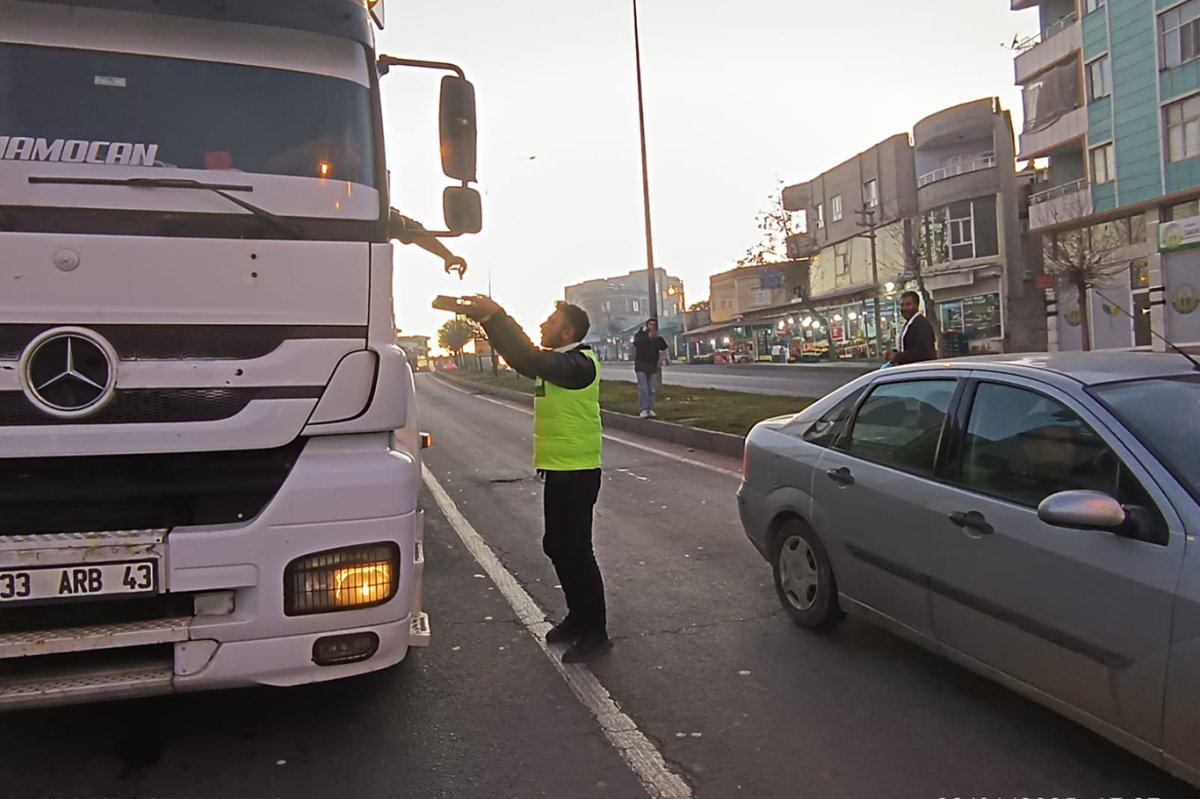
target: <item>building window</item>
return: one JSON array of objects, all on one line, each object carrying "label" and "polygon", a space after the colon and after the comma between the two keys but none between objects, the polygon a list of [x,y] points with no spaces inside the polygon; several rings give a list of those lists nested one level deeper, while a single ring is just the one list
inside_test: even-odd
[{"label": "building window", "polygon": [[1085,14],[1090,13],[1104,7],[1105,3],[1105,0],[1085,0],[1084,6],[1085,10]]},{"label": "building window", "polygon": [[832,222],[840,221],[843,217],[843,208],[841,195],[837,195],[831,198],[831,208]]},{"label": "building window", "polygon": [[878,194],[878,185],[877,180],[873,179],[864,183],[864,206],[867,208],[877,208],[879,203]]},{"label": "building window", "polygon": [[1112,78],[1110,57],[1106,55],[1094,61],[1090,62],[1087,66],[1089,98],[1093,101],[1109,96],[1112,91]]},{"label": "building window", "polygon": [[771,298],[769,289],[752,289],[751,304],[755,307],[769,306]]},{"label": "building window", "polygon": [[852,258],[851,257],[851,245],[847,245],[846,250],[839,252],[835,251],[835,265],[837,276],[845,276],[850,274]]},{"label": "building window", "polygon": [[825,225],[824,222],[824,212],[823,203],[818,203],[815,210],[816,222],[817,229],[823,229]]},{"label": "building window", "polygon": [[1093,185],[1100,185],[1109,183],[1115,180],[1115,151],[1112,142],[1093,149],[1090,153],[1091,159],[1091,181]]},{"label": "building window", "polygon": [[640,300],[632,300],[631,303],[632,308],[631,309],[633,313],[640,313]]},{"label": "building window", "polygon": [[1194,157],[1200,156],[1200,94],[1166,106],[1167,141],[1168,161],[1173,163]]},{"label": "building window", "polygon": [[971,296],[962,300],[940,301],[937,306],[940,313],[943,331],[959,333],[966,341],[1002,338],[1003,332],[999,293]]},{"label": "building window", "polygon": [[950,253],[951,260],[964,260],[974,258],[974,230],[972,206],[971,202],[953,203],[948,209],[949,217],[949,225]]},{"label": "building window", "polygon": [[1200,0],[1188,0],[1190,1],[1161,15],[1160,22],[1162,57],[1163,65],[1167,68],[1175,67],[1200,57]]}]

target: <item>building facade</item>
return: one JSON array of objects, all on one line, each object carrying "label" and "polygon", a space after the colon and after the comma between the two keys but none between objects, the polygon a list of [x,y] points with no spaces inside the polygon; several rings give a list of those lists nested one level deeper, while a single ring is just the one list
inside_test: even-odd
[{"label": "building facade", "polygon": [[1164,347],[1151,335],[1151,328],[1182,344],[1200,344],[1200,315],[1195,314],[1200,276],[1200,238],[1193,234],[1200,222],[1200,0],[1012,0],[1013,10],[1037,9],[1042,31],[1019,45],[1015,65],[1016,82],[1023,90],[1026,120],[1020,139],[1020,157],[1046,166],[1030,199],[1029,224],[1047,243],[1047,253],[1083,229],[1114,266],[1084,299],[1063,273],[1059,259],[1047,254],[1047,269],[1058,277],[1047,291],[1051,348],[1069,350],[1084,347],[1085,334],[1094,349]]},{"label": "building facade", "polygon": [[806,315],[796,330],[785,320],[780,330],[812,341],[813,349],[829,348],[840,356],[864,355],[894,347],[902,323],[897,302],[903,290],[923,290],[927,312],[944,332],[942,350],[951,354],[1046,349],[1044,298],[1027,263],[1011,118],[993,97],[939,111],[917,123],[913,133],[896,135],[806,183],[787,187],[782,195],[785,209],[803,214],[807,231],[788,240],[790,254],[812,258],[810,305],[815,314]]},{"label": "building facade", "polygon": [[[592,327],[584,342],[592,346],[602,360],[628,360],[633,335],[647,320],[649,313],[647,271],[635,270],[623,275],[595,279],[565,287],[565,301],[580,306],[588,313]],[[658,315],[660,331],[671,343],[683,334],[685,301],[683,282],[660,268],[656,270],[656,286],[658,293]],[[682,349],[682,337],[678,341]]]}]

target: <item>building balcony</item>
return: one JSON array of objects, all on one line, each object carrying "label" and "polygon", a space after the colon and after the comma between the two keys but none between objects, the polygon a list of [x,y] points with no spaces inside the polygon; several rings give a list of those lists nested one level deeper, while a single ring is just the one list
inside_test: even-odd
[{"label": "building balcony", "polygon": [[1031,231],[1062,225],[1082,219],[1093,213],[1090,185],[1085,179],[1075,181],[1030,194],[1029,223]]},{"label": "building balcony", "polygon": [[1017,160],[1026,160],[1047,156],[1053,151],[1070,142],[1083,138],[1088,130],[1088,116],[1086,107],[1080,107],[1068,112],[1048,126],[1039,130],[1023,132],[1020,136],[1020,153]]},{"label": "building balcony", "polygon": [[814,235],[808,233],[790,235],[786,240],[786,248],[787,256],[791,259],[801,259],[810,258],[818,254],[822,248]]},{"label": "building balcony", "polygon": [[1014,63],[1016,83],[1021,86],[1051,66],[1080,51],[1082,47],[1082,26],[1076,14],[1072,13],[1038,33],[1018,43],[1017,47],[1018,53]]},{"label": "building balcony", "polygon": [[925,212],[958,201],[999,194],[1002,189],[1002,174],[997,168],[999,164],[995,156],[986,156],[971,161],[948,166],[918,177],[918,202],[920,211]]},{"label": "building balcony", "polygon": [[993,168],[997,165],[996,157],[992,155],[965,162],[961,162],[949,165],[922,175],[918,179],[918,189],[922,188],[936,182],[948,179],[956,176]]}]

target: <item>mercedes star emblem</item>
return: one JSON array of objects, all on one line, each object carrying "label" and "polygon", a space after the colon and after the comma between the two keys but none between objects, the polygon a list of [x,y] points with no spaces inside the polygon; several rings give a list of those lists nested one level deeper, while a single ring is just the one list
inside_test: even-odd
[{"label": "mercedes star emblem", "polygon": [[61,418],[77,418],[96,413],[115,396],[117,355],[109,343],[93,332],[82,328],[57,328],[42,333],[27,346],[22,356],[19,373],[23,391],[31,403],[49,415]]}]

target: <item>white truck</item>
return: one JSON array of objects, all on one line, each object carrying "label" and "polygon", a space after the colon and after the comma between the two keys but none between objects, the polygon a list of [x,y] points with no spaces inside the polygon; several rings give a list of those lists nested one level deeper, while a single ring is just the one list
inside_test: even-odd
[{"label": "white truck", "polygon": [[475,91],[456,66],[377,56],[373,29],[383,23],[382,0],[0,0],[0,709],[250,685],[288,686],[351,676],[392,666],[430,639],[429,619],[422,611],[421,447],[412,372],[394,337],[392,239],[403,236],[403,218],[390,209],[379,78],[394,66],[442,70],[440,122],[446,229],[430,236],[479,232],[481,213],[475,178]]}]

